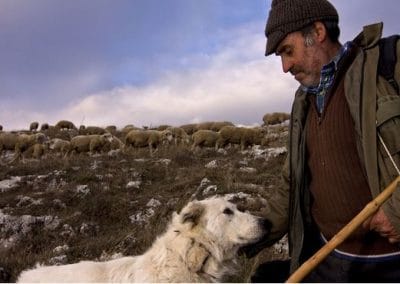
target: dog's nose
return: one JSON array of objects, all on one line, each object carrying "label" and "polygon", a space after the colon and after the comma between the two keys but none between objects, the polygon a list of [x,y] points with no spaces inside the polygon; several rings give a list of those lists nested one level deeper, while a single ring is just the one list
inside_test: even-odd
[{"label": "dog's nose", "polygon": [[271,229],[272,225],[270,221],[268,219],[260,218],[259,221],[260,226],[264,229],[266,233],[269,233]]},{"label": "dog's nose", "polygon": [[263,231],[262,237],[256,242],[243,247],[239,249],[239,254],[244,254],[249,258],[253,257],[264,248],[270,245],[269,241],[267,238],[270,232],[272,225],[272,223],[267,219],[262,218],[258,218],[258,224]]}]

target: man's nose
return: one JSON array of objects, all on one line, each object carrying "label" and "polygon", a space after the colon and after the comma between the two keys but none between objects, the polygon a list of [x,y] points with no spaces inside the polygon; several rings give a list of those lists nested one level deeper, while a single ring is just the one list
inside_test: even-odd
[{"label": "man's nose", "polygon": [[286,73],[290,71],[293,66],[293,62],[290,60],[282,58],[282,68],[284,73]]}]

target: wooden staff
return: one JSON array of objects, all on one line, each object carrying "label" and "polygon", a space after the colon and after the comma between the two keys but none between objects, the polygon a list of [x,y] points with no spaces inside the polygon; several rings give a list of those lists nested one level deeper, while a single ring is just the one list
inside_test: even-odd
[{"label": "wooden staff", "polygon": [[380,206],[390,197],[400,183],[400,176],[399,176],[387,187],[374,199],[365,206],[361,212],[357,215],[345,226],[328,242],[310,258],[305,262],[290,276],[286,282],[293,283],[298,283],[307,275],[330,253],[338,246],[366,220],[373,214],[377,211]]}]

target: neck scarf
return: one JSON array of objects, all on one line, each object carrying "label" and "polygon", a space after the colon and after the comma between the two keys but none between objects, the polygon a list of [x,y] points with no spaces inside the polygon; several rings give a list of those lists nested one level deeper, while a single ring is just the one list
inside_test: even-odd
[{"label": "neck scarf", "polygon": [[332,86],[338,66],[338,64],[350,48],[351,42],[346,42],[340,49],[337,55],[327,64],[323,66],[321,70],[320,80],[319,85],[310,87],[302,86],[303,90],[304,91],[311,94],[316,95],[316,102],[319,113],[322,113],[324,106],[327,90]]}]

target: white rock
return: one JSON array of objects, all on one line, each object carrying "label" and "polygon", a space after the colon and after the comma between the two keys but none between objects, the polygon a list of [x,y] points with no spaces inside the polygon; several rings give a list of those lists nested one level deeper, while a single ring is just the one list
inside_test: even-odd
[{"label": "white rock", "polygon": [[157,207],[161,205],[161,202],[153,198],[145,205],[148,207]]},{"label": "white rock", "polygon": [[89,185],[78,185],[76,189],[76,192],[80,194],[87,195],[90,191],[89,187],[87,186]]},{"label": "white rock", "polygon": [[171,160],[169,159],[160,159],[156,162],[159,163],[163,164],[167,166],[170,164]]},{"label": "white rock", "polygon": [[57,247],[53,249],[53,253],[54,253],[58,254],[63,253],[69,250],[69,246],[65,244],[66,245],[61,246],[57,246]]},{"label": "white rock", "polygon": [[136,214],[132,215],[129,217],[132,223],[137,223],[137,222],[141,223],[143,222],[147,222],[149,218],[153,216],[155,213],[154,209],[150,207],[150,208],[145,209],[145,211],[144,212],[140,212]]},{"label": "white rock", "polygon": [[0,181],[0,192],[5,192],[13,188],[18,186],[18,184],[22,179],[22,178],[18,176],[14,176],[9,179],[4,180]]},{"label": "white rock", "polygon": [[142,182],[138,180],[139,181],[131,181],[127,183],[126,188],[135,188],[139,189]]},{"label": "white rock", "polygon": [[214,169],[212,168],[217,168],[217,162],[218,161],[214,160],[210,162],[205,165],[205,168]]},{"label": "white rock", "polygon": [[250,167],[243,167],[239,168],[239,171],[247,173],[256,173],[257,171],[257,169]]}]

